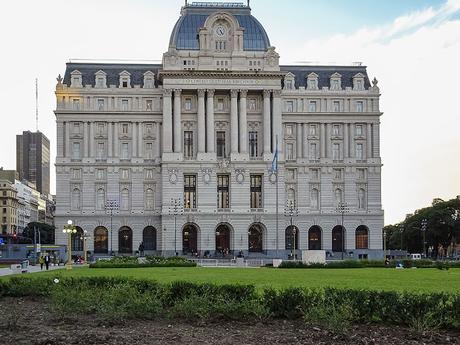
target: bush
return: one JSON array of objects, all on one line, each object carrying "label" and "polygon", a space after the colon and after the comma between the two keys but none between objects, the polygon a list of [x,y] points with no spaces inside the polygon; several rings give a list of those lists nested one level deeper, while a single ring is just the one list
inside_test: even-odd
[{"label": "bush", "polygon": [[152,267],[196,267],[196,263],[185,258],[179,257],[167,257],[169,258],[162,257],[150,256],[146,256],[144,262],[139,262],[139,259],[136,257],[125,257],[121,256],[119,257],[114,257],[108,260],[100,260],[95,263],[90,264],[90,268],[129,268]]},{"label": "bush", "polygon": [[354,311],[350,305],[346,304],[342,304],[336,305],[331,302],[320,305],[316,305],[309,309],[303,310],[303,317],[304,321],[310,324],[315,324],[323,327],[332,333],[342,335],[346,334],[351,325],[354,320]]}]

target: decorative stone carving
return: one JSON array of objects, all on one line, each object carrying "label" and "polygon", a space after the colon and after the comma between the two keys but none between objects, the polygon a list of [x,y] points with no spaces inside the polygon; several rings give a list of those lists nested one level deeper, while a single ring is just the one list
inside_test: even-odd
[{"label": "decorative stone carving", "polygon": [[60,73],[56,79],[58,83],[57,85],[62,85],[63,78],[62,77]]},{"label": "decorative stone carving", "polygon": [[213,169],[207,168],[200,169],[202,170],[201,171],[203,176],[203,181],[205,184],[209,184],[211,182],[211,178],[212,170]]},{"label": "decorative stone carving", "polygon": [[377,87],[378,85],[378,81],[374,76],[374,80],[373,78],[372,83],[373,87]]},{"label": "decorative stone carving", "polygon": [[171,97],[172,95],[172,89],[164,89],[163,91],[163,95],[166,97]]},{"label": "decorative stone carving", "polygon": [[208,89],[206,90],[207,92],[208,97],[213,97],[215,92],[215,90],[213,89]]},{"label": "decorative stone carving", "polygon": [[244,182],[244,177],[245,169],[243,169],[237,168],[239,169],[235,169],[235,178],[238,183],[241,184]]},{"label": "decorative stone carving", "polygon": [[169,176],[169,180],[171,184],[176,184],[178,180],[178,175],[179,171],[180,170],[172,168],[174,169],[168,169]]},{"label": "decorative stone carving", "polygon": [[228,123],[224,121],[219,121],[215,122],[215,129],[222,130],[224,130],[228,128]]},{"label": "decorative stone carving", "polygon": [[230,165],[230,161],[227,159],[222,159],[218,161],[218,165],[220,170],[226,170],[228,169]]}]

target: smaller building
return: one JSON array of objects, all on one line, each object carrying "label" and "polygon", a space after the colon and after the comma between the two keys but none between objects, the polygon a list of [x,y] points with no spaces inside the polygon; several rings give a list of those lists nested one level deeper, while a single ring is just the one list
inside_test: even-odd
[{"label": "smaller building", "polygon": [[17,225],[18,217],[17,213],[19,204],[18,206],[17,192],[15,188],[13,183],[5,179],[0,179],[0,195],[1,217],[1,228],[3,234],[11,233],[15,233],[17,230],[18,223]]}]

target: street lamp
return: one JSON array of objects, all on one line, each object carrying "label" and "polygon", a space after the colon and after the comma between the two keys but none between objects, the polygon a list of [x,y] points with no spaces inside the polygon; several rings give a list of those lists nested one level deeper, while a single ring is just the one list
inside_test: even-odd
[{"label": "street lamp", "polygon": [[171,198],[171,201],[169,209],[169,215],[174,215],[174,248],[175,256],[179,255],[178,254],[177,249],[177,215],[182,215],[184,211],[181,198]]},{"label": "street lamp", "polygon": [[110,212],[110,251],[109,253],[112,257],[113,251],[112,243],[113,235],[113,212],[119,209],[119,204],[117,200],[107,200],[105,204],[105,208],[106,212]]},{"label": "street lamp", "polygon": [[77,233],[77,229],[76,228],[73,224],[72,220],[68,220],[66,225],[64,225],[63,233],[67,234],[67,238],[68,242],[67,247],[68,245],[68,256],[66,264],[66,269],[70,270],[72,267],[71,244],[72,234],[76,234]]},{"label": "street lamp", "polygon": [[423,236],[423,255],[426,256],[426,235],[425,235],[427,228],[427,219],[422,219],[421,224],[421,229]]},{"label": "street lamp", "polygon": [[295,261],[296,257],[296,237],[297,231],[295,227],[293,225],[293,217],[299,216],[298,215],[298,209],[294,200],[288,200],[286,204],[284,215],[290,218],[290,229],[291,233],[293,236],[293,258]]},{"label": "street lamp", "polygon": [[341,257],[342,255],[342,261],[344,258],[345,244],[345,240],[344,221],[344,214],[349,212],[349,208],[347,203],[345,202],[339,202],[337,206],[336,211],[341,214],[341,221],[342,241],[342,252]]},{"label": "street lamp", "polygon": [[83,234],[80,238],[83,242],[84,258],[84,262],[86,265],[87,261],[87,241],[90,237],[91,236],[87,234],[87,230],[84,230]]}]

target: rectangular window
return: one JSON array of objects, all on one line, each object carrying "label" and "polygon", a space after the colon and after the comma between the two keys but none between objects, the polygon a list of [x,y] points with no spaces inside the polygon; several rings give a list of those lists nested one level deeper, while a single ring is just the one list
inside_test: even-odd
[{"label": "rectangular window", "polygon": [[105,154],[105,144],[103,142],[99,142],[98,145],[97,154],[97,158],[100,159],[104,158]]},{"label": "rectangular window", "polygon": [[258,209],[263,207],[262,202],[262,182],[263,176],[261,175],[251,175],[250,178],[250,205],[252,209]]},{"label": "rectangular window", "polygon": [[366,176],[366,170],[361,168],[358,168],[357,171],[358,179],[363,180],[365,180]]},{"label": "rectangular window", "polygon": [[316,101],[310,101],[309,104],[309,112],[316,112],[317,110],[317,105]]},{"label": "rectangular window", "polygon": [[124,159],[128,159],[129,157],[129,144],[127,143],[122,143],[121,158]]},{"label": "rectangular window", "polygon": [[315,79],[309,79],[308,82],[308,89],[317,89],[317,80]]},{"label": "rectangular window", "polygon": [[103,109],[104,111],[104,99],[98,99],[98,110],[102,111]]},{"label": "rectangular window", "polygon": [[256,131],[250,131],[249,134],[249,151],[250,157],[258,157],[258,132]]},{"label": "rectangular window", "polygon": [[73,99],[72,105],[72,109],[75,110],[80,110],[80,100],[78,99]]},{"label": "rectangular window", "polygon": [[187,158],[192,158],[194,154],[193,149],[193,131],[184,131],[184,157]]},{"label": "rectangular window", "polygon": [[146,100],[146,110],[149,111],[153,110],[153,101],[151,100]]},{"label": "rectangular window", "polygon": [[314,180],[319,180],[319,169],[310,169],[311,179]]},{"label": "rectangular window", "polygon": [[98,133],[99,135],[103,135],[104,133],[104,124],[102,123],[98,123]]},{"label": "rectangular window", "polygon": [[335,180],[341,180],[343,179],[342,174],[342,169],[334,169],[333,171],[333,175]]},{"label": "rectangular window", "polygon": [[80,134],[80,123],[74,123],[73,126],[73,133],[76,134]]},{"label": "rectangular window", "polygon": [[363,103],[362,101],[358,101],[356,104],[356,111],[359,112],[363,112]]},{"label": "rectangular window", "polygon": [[74,142],[73,145],[73,159],[79,159],[81,158],[80,149],[80,143],[78,142]]},{"label": "rectangular window", "polygon": [[79,169],[72,169],[72,178],[75,179],[81,179],[81,170]]},{"label": "rectangular window", "polygon": [[224,158],[226,157],[225,140],[225,132],[223,131],[217,131],[216,134],[217,157],[220,158]]},{"label": "rectangular window", "polygon": [[252,98],[248,100],[248,107],[249,111],[256,111],[256,99]]},{"label": "rectangular window", "polygon": [[153,170],[151,169],[146,169],[145,172],[145,179],[150,180],[154,179],[153,178]]},{"label": "rectangular window", "polygon": [[356,86],[357,90],[361,90],[365,89],[363,87],[363,80],[359,79],[357,80],[356,81]]},{"label": "rectangular window", "polygon": [[122,102],[122,110],[124,111],[128,111],[128,109],[129,103],[127,99],[123,99]]},{"label": "rectangular window", "polygon": [[357,145],[356,143],[356,159],[358,160],[362,160],[364,159],[363,152],[363,145],[362,143],[358,143]]},{"label": "rectangular window", "polygon": [[318,159],[318,154],[317,143],[310,143],[310,147],[309,154],[310,160],[314,160]]},{"label": "rectangular window", "polygon": [[185,102],[184,107],[186,111],[191,111],[192,109],[192,99],[190,98],[185,98]]},{"label": "rectangular window", "polygon": [[128,134],[128,130],[129,128],[128,124],[122,124],[122,134]]},{"label": "rectangular window", "polygon": [[151,124],[146,124],[146,131],[147,135],[152,135],[153,131],[153,125]]},{"label": "rectangular window", "polygon": [[340,134],[340,126],[338,125],[333,125],[332,132],[333,135],[335,136],[339,136]]},{"label": "rectangular window", "polygon": [[149,142],[147,143],[146,144],[146,158],[148,159],[152,159],[153,157],[153,143]]},{"label": "rectangular window", "polygon": [[339,90],[340,86],[339,88],[339,80],[335,79],[333,80],[331,80],[331,90]]},{"label": "rectangular window", "polygon": [[196,207],[196,175],[184,175],[184,208],[189,209],[195,209]]},{"label": "rectangular window", "polygon": [[128,81],[124,80],[122,82],[122,86],[123,88],[127,88],[128,86]]},{"label": "rectangular window", "polygon": [[356,125],[356,135],[358,136],[362,136],[363,134],[363,126],[361,125]]},{"label": "rectangular window", "polygon": [[285,130],[286,128],[286,135],[288,136],[292,136],[293,134],[293,126],[291,125],[286,125]]},{"label": "rectangular window", "polygon": [[293,101],[287,101],[286,104],[286,111],[289,112],[293,112],[294,110],[294,105]]},{"label": "rectangular window", "polygon": [[332,149],[333,156],[333,160],[340,160],[340,144],[336,143],[334,143],[333,146],[333,151]]},{"label": "rectangular window", "polygon": [[96,172],[96,179],[99,180],[103,180],[104,178],[104,169],[97,169]]},{"label": "rectangular window", "polygon": [[286,159],[289,160],[294,160],[294,147],[292,143],[287,143],[286,146]]},{"label": "rectangular window", "polygon": [[340,102],[338,101],[333,101],[333,111],[336,112],[340,112]]},{"label": "rectangular window", "polygon": [[227,209],[230,207],[229,204],[229,176],[227,175],[218,175],[217,178],[217,182],[218,204],[218,208],[221,209]]},{"label": "rectangular window", "polygon": [[309,128],[309,135],[315,136],[316,134],[317,136],[317,126],[315,125],[310,125]]},{"label": "rectangular window", "polygon": [[223,111],[224,109],[224,99],[220,98],[217,101],[217,110],[219,111]]},{"label": "rectangular window", "polygon": [[127,169],[121,169],[121,179],[125,179],[123,180],[129,179],[129,170]]}]

